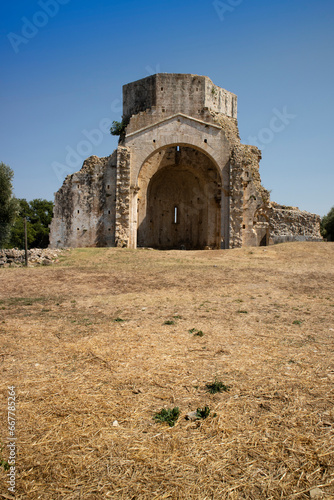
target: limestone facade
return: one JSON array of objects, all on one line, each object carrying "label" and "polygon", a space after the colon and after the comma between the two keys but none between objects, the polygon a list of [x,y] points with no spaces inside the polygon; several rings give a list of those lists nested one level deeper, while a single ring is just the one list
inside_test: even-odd
[{"label": "limestone facade", "polygon": [[243,246],[255,246],[295,239],[320,240],[320,217],[291,207],[283,207],[270,202],[269,192],[262,186],[259,171],[260,151],[254,146],[240,144],[237,121],[237,96],[215,85],[205,76],[162,73],[123,86],[123,122],[126,127],[116,151],[107,158],[90,157],[85,161],[81,170],[67,177],[55,197],[54,217],[51,224],[50,247],[114,246],[135,248],[139,246],[166,249],[178,249],[231,248]]}]

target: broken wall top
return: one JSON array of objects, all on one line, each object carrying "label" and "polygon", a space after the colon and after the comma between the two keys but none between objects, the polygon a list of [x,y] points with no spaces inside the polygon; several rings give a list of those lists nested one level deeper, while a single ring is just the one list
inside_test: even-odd
[{"label": "broken wall top", "polygon": [[157,113],[157,115],[168,116],[179,113],[198,118],[205,108],[232,118],[237,118],[237,96],[230,92],[213,84],[209,77],[188,74],[159,73],[123,86],[123,118],[127,123],[131,117],[141,112],[150,110]]}]

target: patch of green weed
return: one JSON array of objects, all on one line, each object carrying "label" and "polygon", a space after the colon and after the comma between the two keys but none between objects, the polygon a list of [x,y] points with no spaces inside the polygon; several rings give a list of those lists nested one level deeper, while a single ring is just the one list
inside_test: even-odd
[{"label": "patch of green weed", "polygon": [[8,299],[8,304],[11,305],[20,305],[29,306],[34,304],[35,303],[44,301],[46,299],[43,297],[35,297],[31,298],[25,297],[13,297]]},{"label": "patch of green weed", "polygon": [[[0,459],[0,467],[3,467],[5,471],[7,471],[11,468],[10,467],[9,463],[5,460],[1,458]],[[3,447],[2,442],[0,445],[0,452],[2,455]]]},{"label": "patch of green weed", "polygon": [[199,336],[200,337],[204,336],[204,334],[202,330],[198,330],[195,334],[194,332],[194,336]]},{"label": "patch of green weed", "polygon": [[170,427],[174,426],[179,417],[180,411],[178,407],[174,407],[173,409],[163,409],[159,412],[155,413],[153,417],[154,420],[158,422],[166,422]]},{"label": "patch of green weed", "polygon": [[199,330],[195,328],[191,328],[193,329],[189,329],[188,331],[190,334],[194,334],[194,336],[198,336],[200,337],[204,336],[204,334],[202,330]]},{"label": "patch of green weed", "polygon": [[223,392],[225,392],[229,390],[229,386],[226,385],[222,382],[217,380],[217,377],[213,383],[206,384],[206,387],[209,393],[210,392],[212,394]]},{"label": "patch of green weed", "polygon": [[10,466],[8,462],[2,459],[0,459],[0,467],[2,466],[6,472],[7,471],[10,469]]},{"label": "patch of green weed", "polygon": [[200,418],[205,419],[209,416],[210,412],[210,408],[207,406],[206,405],[203,409],[199,408],[197,408],[197,416]]}]

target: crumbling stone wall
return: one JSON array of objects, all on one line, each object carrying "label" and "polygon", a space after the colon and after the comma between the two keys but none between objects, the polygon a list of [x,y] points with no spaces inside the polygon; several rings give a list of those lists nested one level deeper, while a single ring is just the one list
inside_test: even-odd
[{"label": "crumbling stone wall", "polygon": [[269,212],[270,234],[270,243],[278,243],[288,241],[321,241],[322,239],[320,232],[320,216],[316,214],[312,214],[306,211],[302,211],[295,207],[288,207],[271,202]]},{"label": "crumbling stone wall", "polygon": [[[42,265],[47,266],[59,261],[58,256],[65,250],[61,249],[44,249],[35,248],[27,250],[28,261],[28,265]],[[25,265],[25,250],[20,250],[16,248],[11,249],[0,249],[0,268],[13,267],[21,267]]]},{"label": "crumbling stone wall", "polygon": [[115,153],[109,157],[99,158],[94,155],[85,161],[80,171],[66,177],[62,187],[55,195],[55,201],[54,216],[50,228],[50,246],[54,248],[63,247],[108,246],[115,245],[115,222],[116,208],[115,204],[116,194],[116,168],[117,158]]},{"label": "crumbling stone wall", "polygon": [[233,215],[230,219],[230,247],[253,246],[258,246],[263,238],[267,233],[268,223],[262,216],[259,220],[259,217],[255,215],[260,213],[266,214],[269,200],[269,192],[262,186],[259,171],[259,162],[261,158],[261,153],[255,146],[243,145],[235,145],[232,151],[231,159],[230,194],[230,210]]}]

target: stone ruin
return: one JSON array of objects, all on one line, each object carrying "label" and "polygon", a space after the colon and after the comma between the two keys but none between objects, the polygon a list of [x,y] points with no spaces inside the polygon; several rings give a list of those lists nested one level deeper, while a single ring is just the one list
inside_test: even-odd
[{"label": "stone ruin", "polygon": [[[64,250],[60,249],[49,249],[32,248],[27,251],[28,263],[29,266],[36,266],[40,265],[47,266],[59,262],[59,257]],[[25,250],[22,250],[15,248],[11,249],[0,249],[0,268],[13,267],[21,267],[25,265]]]},{"label": "stone ruin", "polygon": [[50,247],[150,247],[160,249],[225,249],[246,246],[258,246],[293,240],[320,240],[320,216],[270,202],[269,192],[262,186],[259,171],[260,151],[257,147],[240,143],[237,119],[237,96],[213,84],[208,77],[189,74],[174,74],[160,73],[123,86],[123,124],[125,128],[121,135],[117,149],[108,157],[100,158],[92,156],[85,161],[80,171],[68,176],[55,196],[55,206],[50,235]]}]

